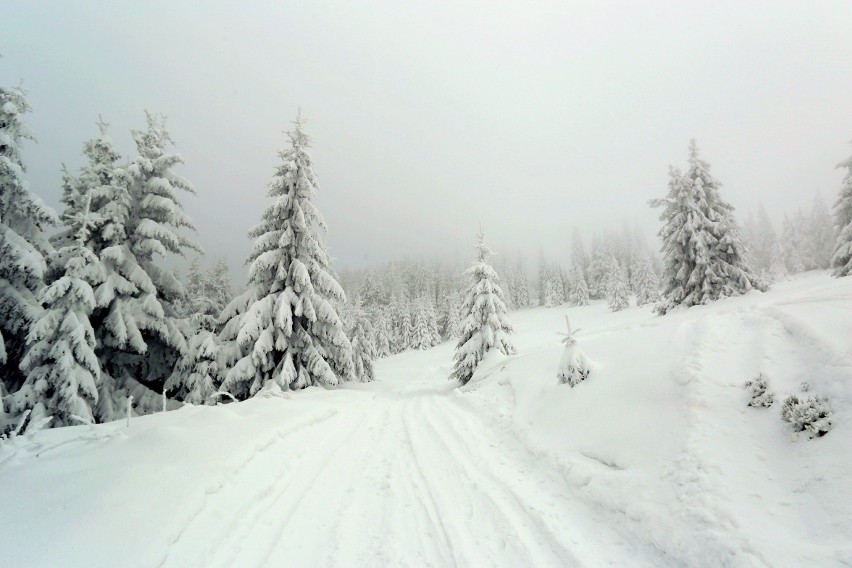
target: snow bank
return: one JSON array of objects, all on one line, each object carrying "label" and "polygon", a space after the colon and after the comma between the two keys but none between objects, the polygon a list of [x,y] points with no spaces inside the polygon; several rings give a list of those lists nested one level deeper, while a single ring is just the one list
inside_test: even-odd
[{"label": "snow bank", "polygon": [[[611,314],[602,302],[583,308],[533,309],[513,314],[518,354],[473,384],[467,400],[492,417],[492,427],[502,428],[561,467],[567,484],[581,498],[606,510],[610,518],[637,537],[649,541],[673,560],[693,566],[831,566],[852,564],[852,415],[852,281],[831,279],[819,271],[776,286],[767,294],[756,293],[658,317],[642,307]],[[829,397],[837,425],[828,435],[814,440],[794,436],[780,418],[780,399],[798,391],[802,382],[809,382],[812,393]],[[553,375],[563,350],[556,333],[563,325],[566,311],[575,327],[582,328],[577,340],[590,358],[598,363],[591,378],[572,389],[558,384]],[[750,408],[744,383],[762,372],[767,376],[777,402],[768,409]]]}]

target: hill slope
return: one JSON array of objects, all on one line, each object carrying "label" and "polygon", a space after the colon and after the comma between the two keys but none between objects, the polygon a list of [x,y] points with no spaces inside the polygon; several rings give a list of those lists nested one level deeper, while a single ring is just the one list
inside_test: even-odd
[{"label": "hill slope", "polygon": [[[448,342],[429,351],[406,353],[377,362],[377,382],[331,390],[309,389],[284,398],[269,398],[215,407],[191,407],[112,424],[47,431],[0,445],[0,493],[4,522],[0,537],[0,559],[11,566],[115,566],[396,565],[839,566],[852,564],[852,437],[849,430],[852,394],[852,282],[817,273],[775,286],[775,290],[657,317],[644,308],[610,314],[603,305],[575,308],[533,309],[512,313],[518,355],[488,358],[472,382],[460,391],[447,381],[453,348]],[[779,418],[780,400],[805,381],[832,401],[836,426],[827,436],[812,440],[793,436]],[[564,314],[570,314],[583,348],[596,365],[590,379],[574,388],[555,384]],[[767,375],[778,402],[770,409],[749,409],[743,383],[761,372]]]}]

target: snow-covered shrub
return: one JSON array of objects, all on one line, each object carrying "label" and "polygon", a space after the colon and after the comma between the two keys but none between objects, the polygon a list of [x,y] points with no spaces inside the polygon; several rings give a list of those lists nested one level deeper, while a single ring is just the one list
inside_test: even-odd
[{"label": "snow-covered shrub", "polygon": [[578,384],[588,378],[591,370],[589,361],[577,343],[576,335],[579,330],[572,330],[568,317],[566,315],[567,333],[560,333],[563,337],[562,341],[565,346],[565,350],[559,365],[557,376],[561,384],[568,384],[572,387]]},{"label": "snow-covered shrub", "polygon": [[768,390],[767,380],[764,374],[760,373],[757,377],[745,383],[745,388],[749,390],[751,398],[747,406],[756,407],[770,407],[774,402],[774,393]]},{"label": "snow-covered shrub", "polygon": [[831,411],[825,398],[820,398],[812,395],[800,396],[794,394],[789,396],[784,400],[781,411],[781,418],[790,425],[794,432],[802,432],[807,431],[810,438],[820,437],[826,434],[833,426],[833,420]]}]

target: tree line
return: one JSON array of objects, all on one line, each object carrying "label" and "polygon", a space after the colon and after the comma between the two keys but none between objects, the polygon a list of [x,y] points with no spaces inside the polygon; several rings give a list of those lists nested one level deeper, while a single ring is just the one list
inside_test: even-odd
[{"label": "tree line", "polygon": [[847,171],[831,224],[824,206],[786,220],[779,238],[762,210],[741,229],[695,143],[690,144],[686,171],[671,167],[667,195],[650,203],[661,210],[661,259],[634,233],[624,230],[595,237],[588,252],[575,231],[568,267],[540,256],[534,283],[521,257],[513,262],[498,256],[493,263],[482,230],[477,238],[473,265],[463,274],[458,266],[406,261],[366,269],[335,272],[324,241],[324,221],[313,200],[319,187],[309,150],[312,142],[297,117],[268,188],[269,203],[250,233],[247,286],[234,293],[222,258],[206,269],[194,260],[183,285],[165,258],[202,253],[191,237],[195,225],[181,207],[181,197],[196,190],[173,170],[182,163],[161,115],[146,112],[146,128],[132,131],[136,155],[121,157],[101,120],[96,135],[82,145],[86,162],[77,172],[63,171],[59,215],[29,191],[19,145],[32,137],[22,117],[31,110],[21,89],[0,87],[0,397],[0,430],[106,422],[123,417],[131,400],[136,415],[160,410],[167,398],[178,403],[215,404],[222,396],[239,401],[261,393],[373,380],[373,360],[409,349],[427,349],[447,339],[457,342],[452,377],[465,384],[488,349],[513,352],[508,311],[535,306],[583,305],[602,299],[613,312],[635,305],[653,305],[659,314],[767,287],[770,281],[791,272],[831,266],[834,276],[847,276],[852,268],[852,159],[841,164]]}]

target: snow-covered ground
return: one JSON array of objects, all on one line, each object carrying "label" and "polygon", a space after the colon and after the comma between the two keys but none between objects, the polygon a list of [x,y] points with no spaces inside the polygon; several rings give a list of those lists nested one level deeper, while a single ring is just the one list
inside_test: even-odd
[{"label": "snow-covered ground", "polygon": [[[47,431],[0,445],[0,565],[7,566],[651,566],[851,566],[852,557],[852,281],[811,272],[771,290],[657,317],[644,308],[610,314],[602,303],[582,308],[530,309],[512,314],[517,356],[489,358],[468,386],[458,391],[448,381],[453,345],[399,355],[377,362],[377,382],[331,390],[309,389],[285,398],[268,398],[217,407],[190,407],[124,422]],[[835,428],[821,439],[796,438],[779,418],[781,399],[807,380],[814,394],[829,396],[835,417]],[[555,383],[562,348],[557,335],[569,313],[583,349],[596,366],[590,379],[574,388]],[[743,382],[765,372],[777,401],[771,408],[749,408]]]}]

